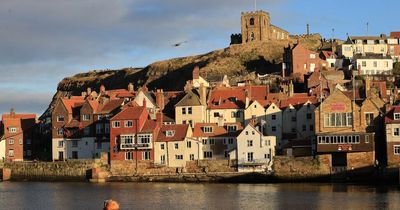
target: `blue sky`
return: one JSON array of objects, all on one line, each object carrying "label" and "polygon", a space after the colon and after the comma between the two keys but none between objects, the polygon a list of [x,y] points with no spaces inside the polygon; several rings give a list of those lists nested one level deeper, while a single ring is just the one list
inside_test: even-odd
[{"label": "blue sky", "polygon": [[[246,0],[150,0],[67,0],[2,0],[0,11],[0,113],[8,112],[13,106],[19,112],[31,112],[41,114],[46,108],[56,90],[57,84],[62,78],[94,69],[116,69],[126,67],[143,67],[152,62],[175,57],[200,54],[229,46],[230,33],[240,33],[240,12],[254,10],[254,1]],[[258,8],[270,12],[272,23],[287,30],[292,34],[305,34],[307,22],[311,27],[311,32],[321,34],[326,38],[332,38],[332,28],[335,28],[335,37],[345,39],[347,32],[351,35],[366,35],[366,22],[369,22],[369,35],[377,35],[400,29],[398,22],[400,1],[392,0],[367,0],[361,1],[327,0],[323,1],[311,0],[257,0]],[[171,44],[188,41],[179,47],[172,47]]]}]

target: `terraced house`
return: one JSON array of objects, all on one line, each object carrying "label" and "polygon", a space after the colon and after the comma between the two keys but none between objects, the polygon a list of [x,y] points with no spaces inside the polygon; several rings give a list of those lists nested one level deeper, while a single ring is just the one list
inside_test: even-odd
[{"label": "terraced house", "polygon": [[32,158],[33,147],[34,127],[36,123],[36,114],[18,114],[12,109],[9,114],[2,114],[2,120],[0,123],[0,161],[16,161],[31,160]]},{"label": "terraced house", "polygon": [[331,154],[331,167],[333,173],[360,168],[364,168],[373,166],[377,160],[376,151],[376,145],[382,144],[383,138],[376,132],[383,129],[380,127],[381,113],[384,107],[384,102],[379,98],[367,92],[366,98],[360,97],[360,92],[354,91],[342,92],[336,88],[315,110],[316,149],[318,154]]}]

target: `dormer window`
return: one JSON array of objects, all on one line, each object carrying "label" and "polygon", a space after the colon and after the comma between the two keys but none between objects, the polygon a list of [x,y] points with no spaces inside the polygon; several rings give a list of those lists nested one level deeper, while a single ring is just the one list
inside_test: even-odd
[{"label": "dormer window", "polygon": [[83,121],[89,121],[90,119],[90,115],[86,114],[84,114],[83,117]]},{"label": "dormer window", "polygon": [[165,133],[166,136],[169,137],[173,137],[175,135],[175,131],[173,130],[167,130]]},{"label": "dormer window", "polygon": [[64,116],[57,116],[57,122],[64,122]]},{"label": "dormer window", "polygon": [[233,132],[237,131],[237,126],[235,125],[228,125],[227,128],[228,132]]},{"label": "dormer window", "polygon": [[394,120],[400,120],[400,113],[394,113]]},{"label": "dormer window", "polygon": [[206,133],[212,133],[213,131],[213,127],[209,126],[205,126],[207,127],[203,127],[203,132]]}]

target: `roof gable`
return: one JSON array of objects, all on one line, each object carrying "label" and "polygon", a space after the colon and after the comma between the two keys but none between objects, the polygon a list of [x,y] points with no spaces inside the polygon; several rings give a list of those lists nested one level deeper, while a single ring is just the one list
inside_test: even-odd
[{"label": "roof gable", "polygon": [[196,94],[191,90],[190,90],[175,106],[200,106],[202,105],[200,101],[199,96]]}]

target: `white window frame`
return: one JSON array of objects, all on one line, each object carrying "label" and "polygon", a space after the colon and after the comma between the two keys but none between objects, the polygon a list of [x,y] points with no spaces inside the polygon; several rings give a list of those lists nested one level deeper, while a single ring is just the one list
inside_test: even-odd
[{"label": "white window frame", "polygon": [[150,160],[151,159],[151,155],[150,151],[143,151],[142,154],[142,160]]},{"label": "white window frame", "polygon": [[112,121],[112,127],[115,128],[120,128],[120,121]]},{"label": "white window frame", "polygon": [[394,155],[400,155],[400,145],[394,145],[393,148],[394,148],[393,153],[394,151]]},{"label": "white window frame", "polygon": [[82,120],[85,121],[90,121],[90,115],[88,114],[83,114],[82,116]]}]

